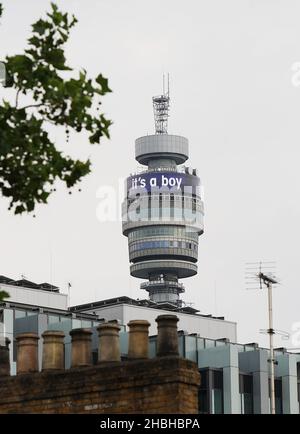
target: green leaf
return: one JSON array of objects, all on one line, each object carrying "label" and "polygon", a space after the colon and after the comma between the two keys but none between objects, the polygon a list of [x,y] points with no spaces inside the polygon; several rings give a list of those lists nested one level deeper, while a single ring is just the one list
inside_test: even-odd
[{"label": "green leaf", "polygon": [[103,94],[110,92],[112,92],[108,85],[108,79],[107,79],[101,74],[100,74],[96,77],[95,81],[99,84],[100,84],[101,88]]},{"label": "green leaf", "polygon": [[47,24],[44,20],[40,19],[40,20],[33,24],[32,27],[34,32],[39,34],[40,35],[41,35],[49,28]]},{"label": "green leaf", "polygon": [[3,300],[8,298],[10,297],[8,293],[5,291],[0,291],[0,301],[4,301]]},{"label": "green leaf", "polygon": [[[60,75],[63,70],[73,71],[66,63],[65,52],[65,45],[68,41],[70,31],[77,21],[75,17],[60,11],[56,5],[52,3],[51,10],[44,19],[40,19],[32,25],[33,33],[28,41],[28,47],[23,53],[7,57],[6,64],[11,83],[16,92],[15,105],[3,100],[0,104],[0,193],[10,201],[9,208],[17,214],[34,211],[37,204],[47,202],[53,191],[53,184],[59,180],[65,183],[67,188],[71,188],[90,172],[91,164],[89,160],[85,161],[75,160],[59,151],[60,143],[54,143],[49,136],[47,129],[48,122],[55,126],[63,126],[67,130],[73,129],[76,133],[87,132],[90,144],[100,143],[102,136],[109,137],[109,129],[111,122],[101,113],[95,114],[93,107],[101,104],[100,98],[110,91],[108,80],[99,73],[95,80],[89,78],[86,69],[80,69],[78,78],[66,79]],[[27,103],[22,104],[25,94]]]}]

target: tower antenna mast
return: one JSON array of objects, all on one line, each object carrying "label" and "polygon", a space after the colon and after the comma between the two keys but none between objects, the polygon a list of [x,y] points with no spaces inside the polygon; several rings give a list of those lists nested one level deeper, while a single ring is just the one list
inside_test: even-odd
[{"label": "tower antenna mast", "polygon": [[[274,356],[274,335],[276,332],[273,326],[273,300],[272,293],[273,285],[277,284],[278,282],[273,273],[267,274],[263,272],[264,265],[261,261],[259,264],[255,263],[249,264],[252,268],[247,268],[248,279],[259,279],[259,285],[261,290],[264,284],[268,291],[268,314],[269,326],[266,331],[269,336],[270,356],[269,360],[270,366],[270,400],[271,414],[276,414],[275,403],[275,366],[277,363]],[[252,272],[257,266],[258,264],[260,269],[251,276]],[[267,268],[273,268],[274,266],[272,262],[268,262]]]},{"label": "tower antenna mast", "polygon": [[261,284],[263,283],[267,287],[268,293],[268,305],[269,323],[269,327],[267,331],[269,335],[270,349],[270,384],[271,406],[271,414],[275,414],[275,369],[274,346],[273,339],[275,332],[273,326],[273,309],[272,292],[272,288],[273,284],[277,284],[278,283],[274,278],[267,275],[260,271],[258,275]]},{"label": "tower antenna mast", "polygon": [[167,78],[167,92],[165,86],[165,74],[163,74],[163,93],[160,95],[152,98],[153,102],[154,117],[155,125],[155,134],[168,134],[168,124],[169,110],[170,102],[169,79],[169,72]]}]

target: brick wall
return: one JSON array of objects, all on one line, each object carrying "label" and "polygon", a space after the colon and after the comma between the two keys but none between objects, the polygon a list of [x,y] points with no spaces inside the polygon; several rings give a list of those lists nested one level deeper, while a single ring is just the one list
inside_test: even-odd
[{"label": "brick wall", "polygon": [[198,389],[200,382],[200,376],[196,364],[190,361],[174,356],[168,356],[151,359],[101,363],[92,367],[74,368],[67,371],[26,373],[14,377],[4,376],[0,378],[0,413],[157,413],[198,413]]}]

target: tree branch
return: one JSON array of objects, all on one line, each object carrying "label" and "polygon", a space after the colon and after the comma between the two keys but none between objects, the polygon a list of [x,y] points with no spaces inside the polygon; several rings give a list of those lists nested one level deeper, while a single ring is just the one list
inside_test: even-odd
[{"label": "tree branch", "polygon": [[16,95],[15,107],[17,108],[18,106],[18,101],[20,90],[21,89],[18,89]]},{"label": "tree branch", "polygon": [[25,106],[19,109],[20,110],[21,110],[29,108],[35,108],[43,106],[44,106],[48,105],[45,103],[41,103],[37,104],[33,104]]},{"label": "tree branch", "polygon": [[56,126],[58,125],[54,122],[46,118],[42,118],[42,119],[44,122],[48,122],[53,125]]}]

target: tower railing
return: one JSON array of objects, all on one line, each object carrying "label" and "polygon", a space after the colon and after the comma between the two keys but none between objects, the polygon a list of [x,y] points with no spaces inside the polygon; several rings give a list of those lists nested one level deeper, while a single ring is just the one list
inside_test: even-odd
[{"label": "tower railing", "polygon": [[192,174],[196,176],[197,176],[196,169],[193,168],[188,166],[179,166],[175,167],[161,167],[153,168],[137,167],[135,171],[131,173],[131,176],[133,176],[145,173],[158,172],[168,172],[183,173]]}]

